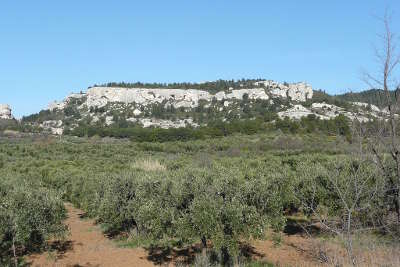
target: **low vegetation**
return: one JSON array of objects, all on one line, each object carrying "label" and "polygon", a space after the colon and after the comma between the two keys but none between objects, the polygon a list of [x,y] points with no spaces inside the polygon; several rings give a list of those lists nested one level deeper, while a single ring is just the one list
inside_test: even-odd
[{"label": "low vegetation", "polygon": [[[28,251],[42,249],[49,237],[62,235],[66,232],[62,224],[65,214],[62,201],[68,201],[86,211],[88,216],[95,218],[110,236],[125,236],[131,244],[156,248],[183,247],[200,243],[205,255],[216,255],[210,258],[222,264],[232,264],[242,261],[241,243],[255,239],[274,238],[279,244],[279,233],[301,214],[312,221],[318,220],[318,215],[333,219],[325,222],[336,222],[335,227],[341,227],[341,222],[335,220],[347,213],[340,201],[340,191],[336,191],[331,177],[336,177],[337,185],[345,186],[346,177],[354,174],[355,168],[359,168],[373,178],[364,185],[369,189],[374,189],[376,199],[363,195],[358,200],[360,204],[368,203],[368,209],[354,210],[354,226],[378,224],[383,227],[374,235],[389,236],[385,227],[392,216],[390,199],[385,197],[385,183],[379,173],[354,155],[357,146],[346,141],[346,136],[311,133],[293,134],[289,131],[272,130],[264,133],[256,132],[251,135],[234,134],[221,138],[180,142],[135,142],[124,139],[79,138],[65,137],[58,139],[50,137],[41,137],[11,141],[7,139],[0,144],[1,204],[0,217],[1,221],[2,255],[7,255],[10,260],[14,259],[13,250],[18,257]],[[356,235],[359,228],[355,227],[348,233]],[[347,191],[350,198],[354,191]]]},{"label": "low vegetation", "polygon": [[12,259],[17,266],[18,262],[18,256],[23,253],[35,251],[39,250],[45,246],[48,239],[53,237],[58,238],[63,237],[67,230],[62,221],[66,218],[66,214],[63,202],[59,194],[51,189],[46,188],[32,180],[23,178],[19,179],[3,175],[0,181],[0,238],[1,242],[0,251],[1,259],[0,264],[8,264]]},{"label": "low vegetation", "polygon": [[136,126],[130,126],[120,127],[119,125],[107,127],[82,125],[72,130],[64,132],[67,135],[82,137],[91,137],[95,136],[104,137],[129,138],[133,141],[140,142],[162,142],[179,141],[202,140],[227,136],[240,133],[250,135],[262,132],[279,130],[285,133],[290,133],[294,134],[319,132],[323,134],[340,135],[350,139],[351,132],[348,119],[342,115],[329,120],[322,120],[312,115],[297,121],[289,120],[288,118],[280,119],[276,117],[273,123],[269,122],[270,117],[260,118],[252,120],[237,120],[229,123],[220,121],[211,122],[208,126],[197,128],[172,128],[168,129],[154,128],[144,128]]},{"label": "low vegetation", "polygon": [[238,89],[239,88],[251,88],[255,87],[254,83],[264,79],[242,79],[238,80],[223,80],[211,81],[200,83],[183,82],[179,83],[148,83],[136,82],[132,83],[126,82],[116,82],[108,83],[100,85],[95,85],[92,87],[101,86],[111,87],[134,88],[154,88],[177,89],[193,89],[204,90],[208,91],[212,93],[216,93],[220,91],[226,91],[230,88]]}]

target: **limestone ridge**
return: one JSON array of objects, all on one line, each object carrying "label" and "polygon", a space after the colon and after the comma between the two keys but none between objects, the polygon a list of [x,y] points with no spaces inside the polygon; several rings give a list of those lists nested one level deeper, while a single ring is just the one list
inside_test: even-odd
[{"label": "limestone ridge", "polygon": [[[161,106],[163,110],[179,110],[186,113],[195,112],[200,107],[207,109],[212,109],[220,115],[225,111],[233,117],[241,118],[236,109],[241,102],[250,102],[245,105],[251,105],[251,101],[268,101],[269,106],[274,104],[273,99],[280,98],[288,99],[293,102],[302,102],[312,98],[313,92],[312,87],[305,83],[283,84],[271,81],[260,81],[253,84],[254,88],[231,88],[213,94],[206,90],[190,89],[141,88],[97,87],[90,88],[84,93],[72,93],[60,102],[53,102],[48,105],[48,111],[55,113],[62,111],[68,115],[68,110],[72,107],[83,117],[89,117],[92,124],[102,124],[109,126],[116,122],[115,114],[119,112],[127,113],[124,119],[130,123],[135,123],[145,127],[178,128],[188,126],[197,127],[202,124],[191,117],[185,116],[174,117],[169,119],[157,117],[153,111],[155,106]],[[40,127],[54,134],[62,134],[64,126],[64,119],[59,120],[48,120],[41,122]],[[71,129],[79,123],[79,119],[71,122]],[[221,120],[225,121],[224,116],[219,116]]]},{"label": "limestone ridge", "polygon": [[293,101],[298,101],[302,102],[312,98],[313,92],[312,87],[305,83],[298,83],[285,85],[270,81],[261,81],[254,84],[256,86],[264,85],[265,88],[239,89],[232,89],[227,92],[223,91],[219,92],[214,95],[206,91],[194,89],[164,89],[156,88],[152,89],[142,88],[127,88],[105,87],[93,87],[88,89],[87,93],[69,95],[64,101],[49,103],[48,110],[63,109],[69,103],[71,99],[86,99],[85,104],[88,108],[93,107],[100,108],[105,106],[110,103],[122,103],[129,104],[134,103],[140,105],[160,104],[166,102],[176,108],[184,107],[185,108],[193,108],[198,107],[200,101],[204,101],[211,102],[214,98],[218,101],[226,100],[228,101],[233,99],[242,100],[245,95],[250,99],[256,99],[267,100],[271,97],[278,97],[289,98]]},{"label": "limestone ridge", "polygon": [[25,120],[51,133],[59,135],[63,133],[65,129],[72,130],[82,124],[101,127],[108,126],[123,127],[127,125],[137,125],[141,127],[179,128],[188,126],[193,127],[205,126],[212,121],[218,120],[227,122],[237,120],[269,116],[268,114],[273,114],[282,119],[286,117],[297,120],[312,115],[324,120],[334,118],[342,114],[352,120],[368,121],[374,118],[380,117],[388,111],[366,103],[356,102],[346,102],[346,105],[337,106],[330,103],[320,102],[312,97],[316,95],[311,86],[304,82],[296,83],[280,83],[269,80],[258,80],[245,83],[247,87],[240,83],[235,83],[235,88],[225,86],[226,90],[190,89],[150,88],[135,88],[96,86],[90,88],[85,92],[69,94],[63,101],[50,103],[47,110],[42,111],[41,119]]},{"label": "limestone ridge", "polygon": [[307,108],[300,104],[296,104],[285,110],[277,113],[280,118],[283,119],[286,117],[297,120],[310,115],[313,115],[323,120],[328,120],[336,117],[340,115],[344,115],[351,120],[357,120],[361,122],[367,122],[375,118],[380,119],[386,117],[389,113],[387,109],[379,109],[377,106],[359,102],[350,102],[352,109],[348,110],[345,108],[336,106],[336,105],[329,104],[322,102],[324,103],[314,103],[309,107]]},{"label": "limestone ridge", "polygon": [[13,119],[11,107],[7,104],[0,104],[0,119],[6,119],[8,120]]}]

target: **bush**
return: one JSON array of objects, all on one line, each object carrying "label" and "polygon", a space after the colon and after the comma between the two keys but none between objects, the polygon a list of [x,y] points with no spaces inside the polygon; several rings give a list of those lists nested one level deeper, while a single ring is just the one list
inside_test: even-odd
[{"label": "bush", "polygon": [[167,172],[150,172],[135,168],[135,172],[118,176],[98,179],[72,180],[72,188],[80,188],[80,192],[86,192],[80,198],[80,202],[94,208],[92,212],[106,227],[107,232],[116,234],[122,231],[127,232],[135,231],[139,236],[151,240],[154,245],[168,246],[173,243],[184,244],[188,245],[200,241],[205,244],[206,240],[210,240],[216,250],[221,252],[229,260],[239,252],[239,241],[247,238],[264,236],[266,227],[271,226],[277,229],[283,228],[282,197],[276,187],[276,180],[260,175],[246,178],[238,169],[217,165],[211,166],[211,170],[185,168]]},{"label": "bush", "polygon": [[8,179],[0,180],[0,238],[1,242],[0,253],[5,261],[9,260],[12,252],[15,256],[17,251],[26,250],[30,251],[40,249],[48,238],[54,236],[59,237],[64,235],[66,231],[66,226],[62,224],[67,215],[62,201],[55,193],[47,189],[31,184],[26,181],[12,178]]}]

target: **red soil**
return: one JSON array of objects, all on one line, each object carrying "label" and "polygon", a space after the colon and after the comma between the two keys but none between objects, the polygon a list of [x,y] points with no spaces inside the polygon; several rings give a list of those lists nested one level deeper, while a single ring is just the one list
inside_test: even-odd
[{"label": "red soil", "polygon": [[[69,266],[74,267],[85,266],[89,267],[98,266],[138,266],[142,267],[161,265],[173,265],[178,261],[183,261],[188,260],[188,253],[192,259],[194,258],[193,251],[182,253],[182,250],[172,250],[170,255],[156,259],[157,253],[150,255],[150,252],[142,248],[123,248],[117,247],[113,241],[104,236],[93,220],[85,219],[81,219],[83,212],[75,208],[67,203],[66,207],[69,215],[65,223],[69,226],[70,234],[65,241],[53,242],[54,252],[45,252],[41,254],[34,254],[26,257],[26,261],[32,266]],[[248,249],[249,255],[255,259],[276,264],[278,266],[316,266],[320,265],[307,253],[310,244],[308,240],[300,236],[295,235],[291,236],[284,235],[281,245],[275,247],[272,241],[255,241]]]},{"label": "red soil", "polygon": [[69,266],[73,267],[84,266],[119,266],[154,266],[153,262],[148,260],[146,251],[143,249],[119,248],[110,240],[102,234],[95,224],[93,220],[83,220],[80,218],[83,212],[67,204],[66,206],[69,215],[66,221],[70,231],[67,241],[62,243],[55,255],[47,253],[31,255],[27,258],[27,262],[34,266]]}]

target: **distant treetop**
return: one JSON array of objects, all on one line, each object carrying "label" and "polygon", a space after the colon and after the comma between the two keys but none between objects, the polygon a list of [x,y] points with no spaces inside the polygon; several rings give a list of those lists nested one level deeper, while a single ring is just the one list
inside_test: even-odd
[{"label": "distant treetop", "polygon": [[171,83],[152,83],[132,82],[134,83],[126,82],[113,82],[97,85],[96,83],[93,87],[110,87],[133,88],[154,88],[177,89],[194,89],[210,91],[222,91],[227,90],[230,88],[236,89],[241,88],[246,88],[257,87],[254,83],[258,81],[261,81],[265,79],[242,79],[240,80],[224,80],[210,81],[198,83],[187,82]]}]

